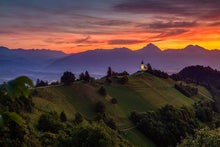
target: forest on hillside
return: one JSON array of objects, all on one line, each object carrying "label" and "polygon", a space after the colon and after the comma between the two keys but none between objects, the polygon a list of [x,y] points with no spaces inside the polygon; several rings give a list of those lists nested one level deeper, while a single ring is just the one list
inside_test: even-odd
[{"label": "forest on hillside", "polygon": [[[138,137],[144,136],[146,140],[151,140],[155,146],[205,146],[218,146],[220,143],[220,119],[218,98],[219,88],[216,84],[210,82],[205,85],[213,96],[212,100],[198,97],[200,91],[199,86],[204,85],[206,81],[199,81],[199,80],[181,73],[178,75],[172,75],[171,78],[164,72],[149,67],[144,73],[140,71],[130,76],[126,71],[120,73],[114,72],[109,66],[106,76],[100,79],[95,79],[91,77],[88,71],[82,72],[78,78],[72,73],[68,71],[64,72],[60,80],[49,84],[47,81],[37,80],[36,85],[27,77],[23,76],[0,85],[0,146],[18,146],[84,146],[88,147],[93,146],[101,147],[106,146],[139,146],[133,142],[133,138],[126,136],[126,132],[120,127],[121,118],[117,115],[121,114],[122,108],[126,108],[119,97],[112,97],[110,93],[115,86],[118,90],[117,94],[123,93],[123,89],[133,85],[137,82],[142,79],[151,81],[155,79],[155,84],[165,85],[165,83],[171,83],[172,93],[176,93],[191,103],[189,105],[175,106],[170,103],[142,112],[135,110],[129,109],[126,122],[132,125],[131,129],[134,128],[141,132]],[[43,100],[49,99],[53,100],[55,94],[47,94],[44,90],[48,90],[47,88],[59,87],[65,89],[72,88],[71,91],[74,91],[74,87],[78,88],[81,86],[87,86],[87,90],[94,91],[88,95],[97,97],[97,100],[91,103],[91,109],[94,113],[93,119],[88,118],[85,108],[77,104],[76,111],[46,111],[43,107],[39,107],[39,96]],[[214,87],[212,92],[209,87]],[[113,113],[114,109],[120,110]],[[83,101],[84,95],[79,101]],[[151,91],[156,89],[150,88]],[[68,105],[64,106],[61,107],[68,107]],[[212,71],[217,73],[219,71]],[[179,82],[171,80],[174,79]]]}]

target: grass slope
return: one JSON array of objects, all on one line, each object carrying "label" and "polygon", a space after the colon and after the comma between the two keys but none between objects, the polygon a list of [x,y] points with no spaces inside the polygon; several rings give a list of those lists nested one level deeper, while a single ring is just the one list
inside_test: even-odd
[{"label": "grass slope", "polygon": [[[94,84],[84,84],[81,82],[76,82],[71,86],[57,86],[41,88],[34,89],[35,93],[33,97],[36,109],[34,114],[32,114],[32,121],[35,122],[39,117],[40,113],[52,111],[56,111],[59,113],[63,111],[67,114],[68,119],[74,119],[74,113],[79,112],[83,114],[87,120],[94,120],[97,116],[94,110],[95,103],[98,101],[104,102],[106,106],[106,111],[107,117],[112,118],[116,121],[118,128],[123,132],[123,136],[128,139],[133,143],[138,146],[142,146],[146,143],[146,146],[154,146],[154,144],[144,136],[136,129],[132,123],[128,118],[131,112],[135,110],[139,112],[144,112],[148,110],[153,110],[167,104],[178,106],[186,105],[187,106],[191,106],[195,101],[203,99],[204,100],[211,100],[211,96],[209,92],[203,87],[198,87],[199,91],[198,96],[194,96],[193,98],[189,98],[185,96],[173,87],[175,83],[172,79],[163,79],[159,78],[147,73],[143,73],[137,72],[129,77],[129,82],[124,85],[119,84],[113,79],[113,83],[109,84],[104,84],[104,79],[96,80]],[[108,95],[104,97],[99,94],[98,89],[103,85],[107,90]],[[118,104],[114,105],[110,103],[111,98],[115,98],[118,100]],[[132,129],[125,129],[130,128]]]}]

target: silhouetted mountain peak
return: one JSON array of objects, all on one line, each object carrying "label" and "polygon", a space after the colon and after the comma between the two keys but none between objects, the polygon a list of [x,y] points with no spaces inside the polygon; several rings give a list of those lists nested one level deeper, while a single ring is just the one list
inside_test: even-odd
[{"label": "silhouetted mountain peak", "polygon": [[184,50],[191,52],[201,52],[206,51],[206,49],[200,46],[196,45],[189,45],[185,47]]},{"label": "silhouetted mountain peak", "polygon": [[160,48],[159,48],[155,45],[153,43],[149,43],[148,45],[139,50],[138,51],[138,52],[147,53],[157,53],[161,52]]},{"label": "silhouetted mountain peak", "polygon": [[9,50],[9,49],[3,46],[0,46],[0,51],[5,50]]},{"label": "silhouetted mountain peak", "polygon": [[0,55],[8,56],[11,55],[11,50],[6,47],[2,46],[0,46]]},{"label": "silhouetted mountain peak", "polygon": [[149,45],[148,43],[146,47],[153,48],[159,48],[157,46],[152,43],[149,43]]}]

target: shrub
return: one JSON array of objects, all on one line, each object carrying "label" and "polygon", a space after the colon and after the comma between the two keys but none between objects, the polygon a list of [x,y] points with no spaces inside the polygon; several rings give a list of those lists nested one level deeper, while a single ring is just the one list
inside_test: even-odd
[{"label": "shrub", "polygon": [[57,136],[56,138],[56,134],[51,133],[49,132],[45,132],[40,138],[40,139],[42,146],[46,146],[44,147],[49,146],[51,146],[55,144]]},{"label": "shrub", "polygon": [[187,136],[183,141],[182,139],[182,143],[177,147],[197,147],[195,146],[202,147],[218,147],[220,144],[220,128],[213,130],[208,129],[210,128],[205,128],[201,129],[197,131],[196,131],[195,135],[191,136]]},{"label": "shrub", "polygon": [[106,108],[104,103],[100,101],[96,103],[95,108],[96,112],[103,113],[104,113]]},{"label": "shrub", "polygon": [[109,84],[113,82],[112,81],[107,75],[105,82]]},{"label": "shrub", "polygon": [[101,95],[106,96],[107,94],[107,93],[106,89],[102,86],[101,87],[98,91]]},{"label": "shrub", "polygon": [[117,126],[116,128],[116,124],[115,121],[111,118],[110,120],[105,123],[112,129],[116,130]]},{"label": "shrub", "polygon": [[150,70],[146,72],[152,73],[151,74],[156,76],[162,78],[166,79],[169,78],[169,75],[165,72],[158,70]]},{"label": "shrub", "polygon": [[56,133],[60,130],[64,128],[63,127],[62,122],[61,124],[58,120],[58,116],[56,112],[55,114],[54,112],[52,113],[46,113],[41,115],[38,121],[38,123],[37,128],[42,131],[45,132],[49,132]]},{"label": "shrub", "polygon": [[123,84],[129,83],[128,82],[128,77],[127,76],[123,76],[123,77],[118,79],[118,83]]},{"label": "shrub", "polygon": [[78,124],[82,122],[83,122],[83,117],[81,113],[77,112],[75,115],[75,122]]},{"label": "shrub", "polygon": [[112,104],[117,104],[118,103],[116,98],[112,98],[111,101]]},{"label": "shrub", "polygon": [[60,114],[60,118],[61,122],[66,122],[67,121],[67,117],[64,111],[63,110]]}]

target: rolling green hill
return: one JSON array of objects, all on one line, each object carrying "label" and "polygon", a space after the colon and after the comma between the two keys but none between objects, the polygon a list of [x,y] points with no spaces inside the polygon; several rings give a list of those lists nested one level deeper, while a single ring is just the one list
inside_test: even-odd
[{"label": "rolling green hill", "polygon": [[[124,84],[119,84],[116,78],[111,78],[112,82],[111,84],[105,83],[105,78],[96,80],[92,83],[75,82],[72,86],[64,86],[62,85],[58,86],[44,87],[36,88],[32,90],[32,94],[33,100],[35,104],[35,109],[34,113],[26,114],[30,116],[34,126],[39,117],[41,113],[52,111],[56,111],[59,113],[63,111],[67,114],[68,119],[70,120],[74,119],[74,113],[79,112],[83,114],[87,120],[96,120],[97,114],[94,109],[96,102],[101,101],[106,105],[106,114],[108,118],[113,118],[116,123],[118,128],[123,136],[134,144],[138,146],[143,146],[144,144],[147,146],[155,146],[153,143],[137,130],[133,124],[128,118],[131,112],[135,110],[139,112],[145,112],[148,110],[154,110],[164,105],[169,104],[176,106],[192,106],[193,103],[200,100],[208,101],[212,101],[212,97],[206,88],[200,86],[196,86],[198,89],[198,95],[194,96],[191,98],[187,97],[174,88],[175,81],[171,79],[165,79],[159,78],[148,73],[138,72],[128,77],[128,83]],[[98,93],[98,91],[101,86],[104,86],[107,91],[107,95],[103,96]],[[117,98],[118,104],[113,104],[109,101],[113,98]]]}]

